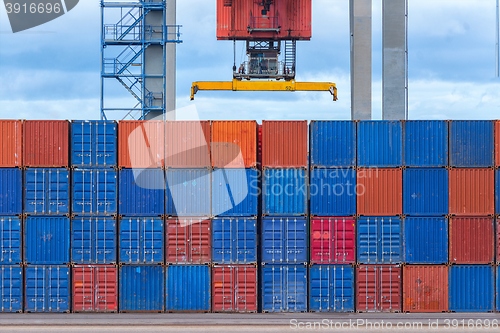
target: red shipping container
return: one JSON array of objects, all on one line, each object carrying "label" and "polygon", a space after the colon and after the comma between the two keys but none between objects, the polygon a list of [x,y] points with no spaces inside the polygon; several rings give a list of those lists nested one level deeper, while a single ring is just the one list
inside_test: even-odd
[{"label": "red shipping container", "polygon": [[72,270],[73,271],[72,280],[72,303],[74,312],[116,312],[118,309],[118,283],[117,274],[118,270],[116,266],[112,265],[75,265]]},{"label": "red shipping container", "polygon": [[311,264],[331,264],[354,263],[356,259],[355,254],[356,241],[355,230],[355,219],[351,217],[313,217],[311,220],[310,258]]},{"label": "red shipping container", "polygon": [[23,122],[23,165],[27,167],[69,167],[69,122],[64,120],[29,120]]},{"label": "red shipping container", "polygon": [[217,265],[212,268],[212,312],[257,312],[257,268],[253,265]]},{"label": "red shipping container", "polygon": [[257,136],[257,143],[258,147],[257,154],[257,163],[259,168],[263,167],[262,166],[262,125],[259,124],[257,128],[258,132]]},{"label": "red shipping container", "polygon": [[22,167],[22,157],[23,137],[22,132],[23,122],[19,120],[0,120],[0,167],[11,168],[18,167]]},{"label": "red shipping container", "polygon": [[203,264],[211,262],[211,222],[208,218],[186,217],[184,218],[168,218],[166,221],[166,262],[173,264]]},{"label": "red shipping container", "polygon": [[264,119],[262,126],[262,166],[270,168],[294,168],[307,167],[308,126],[306,121],[265,121]]},{"label": "red shipping container", "polygon": [[254,168],[257,164],[257,125],[256,121],[213,121],[211,131],[211,148],[212,166],[216,168]]},{"label": "red shipping container", "polygon": [[500,121],[497,120],[495,123],[495,166],[500,166]]},{"label": "red shipping container", "polygon": [[495,185],[494,180],[494,170],[483,168],[462,168],[460,169],[451,169],[449,172],[449,213],[453,215],[463,215],[467,216],[476,215],[482,216],[494,214],[494,204],[495,198],[494,189]]},{"label": "red shipping container", "polygon": [[411,265],[403,267],[403,312],[448,312],[448,267],[444,265]]},{"label": "red shipping container", "polygon": [[209,121],[168,121],[166,124],[165,134],[166,138],[165,143],[165,166],[168,168],[208,168],[211,166],[210,157],[210,136],[211,128]]},{"label": "red shipping container", "polygon": [[165,122],[161,121],[120,121],[118,125],[118,164],[120,168],[160,168],[164,166],[165,152]]},{"label": "red shipping container", "polygon": [[449,259],[450,263],[461,264],[488,264],[494,262],[494,244],[495,240],[494,229],[494,222],[492,218],[486,217],[454,217],[450,219],[449,232]]},{"label": "red shipping container", "polygon": [[402,295],[402,279],[401,275],[402,271],[400,265],[361,265],[356,268],[356,308],[358,312],[400,312],[402,309],[401,303]]},{"label": "red shipping container", "polygon": [[357,212],[359,215],[372,216],[393,216],[402,214],[402,170],[398,168],[370,168],[360,168],[357,172],[357,183],[356,187],[357,201]]}]

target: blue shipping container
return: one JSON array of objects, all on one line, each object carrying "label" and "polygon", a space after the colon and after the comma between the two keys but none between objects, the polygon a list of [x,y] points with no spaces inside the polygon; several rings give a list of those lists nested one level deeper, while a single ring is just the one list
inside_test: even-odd
[{"label": "blue shipping container", "polygon": [[397,217],[367,217],[363,216],[358,219],[357,224],[357,258],[359,263],[370,264],[392,264],[403,262],[402,239],[402,232],[401,234],[402,224],[401,219]]},{"label": "blue shipping container", "polygon": [[21,218],[17,216],[0,216],[0,265],[7,265],[20,264],[22,263],[21,252],[21,240],[22,236],[21,229]]},{"label": "blue shipping container", "polygon": [[69,197],[70,193],[69,172],[67,169],[57,168],[46,168],[32,169],[25,170],[25,183],[24,212],[30,214],[37,215],[60,215],[69,214]]},{"label": "blue shipping container", "polygon": [[293,215],[307,215],[307,196],[308,190],[307,171],[304,169],[264,169],[263,182],[263,205],[262,209],[264,215],[284,216]]},{"label": "blue shipping container", "polygon": [[17,168],[0,168],[0,215],[18,215],[22,214],[23,210],[22,205],[22,173],[21,169]]},{"label": "blue shipping container", "polygon": [[117,214],[117,172],[111,169],[79,169],[72,172],[72,213],[76,215],[110,215]]},{"label": "blue shipping container", "polygon": [[76,217],[72,219],[71,234],[71,262],[79,264],[113,264],[117,262],[117,236],[116,219],[113,217]]},{"label": "blue shipping container", "polygon": [[123,169],[119,171],[119,214],[127,216],[159,216],[165,214],[165,180],[163,170],[159,169]]},{"label": "blue shipping container", "polygon": [[354,283],[354,268],[350,265],[312,265],[309,270],[309,310],[313,312],[354,312],[354,293],[355,288]]},{"label": "blue shipping container", "polygon": [[0,265],[0,284],[1,306],[1,312],[22,312],[23,308],[23,294],[24,289],[23,274],[23,268],[19,266],[14,266]]},{"label": "blue shipping container", "polygon": [[363,167],[398,167],[402,166],[402,121],[361,121],[358,123],[357,136],[357,165]]},{"label": "blue shipping container", "polygon": [[444,121],[429,121],[406,121],[404,124],[404,165],[411,167],[444,167],[448,166],[448,122]]},{"label": "blue shipping container", "polygon": [[279,264],[290,264],[307,263],[308,259],[308,225],[306,217],[266,217],[262,219],[261,244],[261,257],[262,263]]},{"label": "blue shipping container", "polygon": [[307,280],[307,269],[305,265],[263,265],[261,273],[261,282],[262,312],[307,312],[307,299],[308,295]]},{"label": "blue shipping container", "polygon": [[316,168],[311,170],[311,177],[309,190],[310,194],[310,214],[316,216],[352,216],[356,214],[356,169],[345,169],[338,168],[334,169]]},{"label": "blue shipping container", "polygon": [[117,167],[117,124],[113,121],[81,121],[73,120],[71,126],[71,163],[73,167],[86,168],[97,167],[102,168]]},{"label": "blue shipping container", "polygon": [[493,121],[451,121],[450,128],[450,165],[453,167],[492,167],[494,164],[494,125]]},{"label": "blue shipping container", "polygon": [[125,264],[161,264],[164,260],[164,223],[163,218],[157,217],[122,217],[119,222],[119,262]]},{"label": "blue shipping container", "polygon": [[257,263],[257,222],[256,218],[241,218],[226,217],[224,218],[214,218],[212,222],[212,259],[213,263],[222,264],[244,264]]},{"label": "blue shipping container", "polygon": [[166,267],[166,311],[186,311],[209,312],[211,308],[211,270],[209,265],[170,265]]},{"label": "blue shipping container", "polygon": [[70,263],[70,219],[66,217],[34,216],[28,216],[25,222],[24,235],[24,255],[25,263],[36,265],[60,265]]},{"label": "blue shipping container", "polygon": [[164,311],[165,295],[165,276],[164,267],[157,265],[152,265],[148,266],[144,265],[137,266],[133,265],[124,265],[119,268],[119,308],[120,312]]},{"label": "blue shipping container", "polygon": [[411,264],[446,264],[448,261],[448,220],[444,217],[410,217],[405,219],[404,224],[404,236],[405,262]]},{"label": "blue shipping container", "polygon": [[356,166],[356,123],[352,121],[311,121],[310,126],[310,165],[314,167],[352,167]]},{"label": "blue shipping container", "polygon": [[167,185],[167,215],[176,216],[210,216],[211,212],[211,173],[209,169],[169,169],[166,171]]},{"label": "blue shipping container", "polygon": [[486,312],[494,310],[494,267],[487,265],[453,265],[450,267],[449,280],[449,307],[450,311],[463,312]]},{"label": "blue shipping container", "polygon": [[214,169],[212,172],[212,215],[217,216],[257,216],[258,212],[259,182],[259,171],[255,169]]},{"label": "blue shipping container", "polygon": [[403,214],[413,216],[443,216],[448,214],[448,192],[449,173],[447,169],[441,168],[415,168],[413,169],[407,169],[403,170]]},{"label": "blue shipping container", "polygon": [[70,312],[70,297],[71,293],[70,276],[70,268],[66,266],[29,266],[25,268],[25,312]]}]

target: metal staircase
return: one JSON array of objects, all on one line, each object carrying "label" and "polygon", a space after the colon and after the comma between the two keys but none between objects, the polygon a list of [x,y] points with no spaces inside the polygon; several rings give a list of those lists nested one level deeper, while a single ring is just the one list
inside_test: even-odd
[{"label": "metal staircase", "polygon": [[291,79],[295,78],[296,64],[296,40],[287,40],[283,43],[285,43],[284,66],[284,75],[287,79]]}]

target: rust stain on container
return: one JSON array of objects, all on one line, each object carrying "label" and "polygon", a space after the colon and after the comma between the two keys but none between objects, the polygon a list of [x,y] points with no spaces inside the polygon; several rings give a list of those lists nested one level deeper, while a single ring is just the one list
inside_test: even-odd
[{"label": "rust stain on container", "polygon": [[449,262],[459,264],[488,264],[494,262],[494,244],[495,240],[494,229],[494,222],[492,218],[486,217],[454,217],[450,219],[449,234]]},{"label": "rust stain on container", "polygon": [[292,168],[307,167],[307,158],[308,130],[307,121],[265,121],[264,119],[262,126],[262,166],[272,168]]},{"label": "rust stain on container", "polygon": [[374,169],[360,168],[357,172],[357,183],[356,187],[357,201],[357,213],[361,215],[387,216],[402,215],[402,170],[398,168],[386,168]]},{"label": "rust stain on container", "polygon": [[416,312],[420,313],[427,312],[447,312],[449,308],[448,303],[448,267],[444,265],[408,265],[403,268],[403,312]]},{"label": "rust stain on container", "polygon": [[401,303],[402,293],[402,279],[401,275],[402,271],[400,265],[361,265],[356,268],[356,308],[358,312],[400,312],[402,309]]},{"label": "rust stain on container", "polygon": [[113,265],[74,265],[73,270],[72,282],[73,286],[72,302],[74,312],[116,312],[118,309],[118,290],[117,267]]},{"label": "rust stain on container", "polygon": [[212,272],[212,312],[257,312],[257,267],[254,265],[218,265],[213,267]]},{"label": "rust stain on container", "polygon": [[465,168],[463,169],[451,169],[449,172],[449,213],[455,215],[477,215],[482,216],[494,214],[494,189],[495,185],[494,180],[494,170],[483,168]]},{"label": "rust stain on container", "polygon": [[173,264],[181,264],[185,263],[194,264],[201,264],[210,263],[212,255],[211,236],[211,220],[206,218],[188,217],[182,218],[168,218],[166,221],[166,245],[166,262]]},{"label": "rust stain on container", "polygon": [[0,167],[12,168],[15,167],[22,167],[22,149],[23,145],[22,143],[23,139],[22,132],[23,122],[19,120],[0,120]]},{"label": "rust stain on container", "polygon": [[257,166],[257,125],[256,121],[212,121],[211,138],[211,148],[212,166],[216,168],[252,168]]},{"label": "rust stain on container", "polygon": [[118,125],[118,146],[119,154],[118,163],[120,168],[160,168],[164,166],[165,152],[165,122],[161,121],[131,121],[120,121]]},{"label": "rust stain on container", "polygon": [[29,120],[23,122],[23,165],[27,167],[69,167],[69,122],[64,120]]},{"label": "rust stain on container", "polygon": [[165,166],[168,168],[207,168],[211,166],[210,159],[210,121],[166,121],[165,138],[166,136],[165,145],[166,152],[165,161]]}]

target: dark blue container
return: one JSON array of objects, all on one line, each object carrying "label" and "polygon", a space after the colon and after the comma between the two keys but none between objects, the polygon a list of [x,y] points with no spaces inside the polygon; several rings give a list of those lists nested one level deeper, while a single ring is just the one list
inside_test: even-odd
[{"label": "dark blue container", "polygon": [[164,311],[165,303],[165,275],[164,268],[160,265],[124,265],[119,268],[119,312],[159,312]]},{"label": "dark blue container", "polygon": [[402,166],[402,121],[361,121],[358,123],[357,134],[357,165],[363,167],[398,167]]},{"label": "dark blue container", "polygon": [[263,208],[263,215],[284,216],[307,215],[307,195],[308,191],[307,170],[297,168],[295,169],[264,169],[263,173]]},{"label": "dark blue container", "polygon": [[22,312],[23,308],[24,281],[23,280],[23,268],[19,266],[5,265],[0,265],[0,295],[2,295],[1,302],[1,312]]},{"label": "dark blue container", "polygon": [[60,265],[70,263],[70,219],[66,217],[34,216],[28,216],[25,222],[24,235],[24,259],[25,263],[35,265]]},{"label": "dark blue container", "polygon": [[261,257],[262,263],[277,264],[292,264],[307,263],[308,259],[308,225],[306,217],[265,217],[262,219],[261,244]]},{"label": "dark blue container", "polygon": [[263,265],[261,271],[261,281],[262,312],[307,312],[308,289],[307,284],[307,267],[304,265]]},{"label": "dark blue container", "polygon": [[23,196],[22,187],[22,173],[21,169],[17,168],[0,168],[0,215],[18,215],[22,214],[23,210],[22,205],[22,194]]},{"label": "dark blue container", "polygon": [[214,169],[212,172],[212,215],[217,216],[244,216],[249,217],[258,215],[258,202],[260,185],[259,182],[259,171],[255,169]]},{"label": "dark blue container", "polygon": [[447,169],[441,168],[412,168],[403,170],[403,214],[411,216],[443,216],[447,214],[449,205],[448,200],[448,191],[449,173]]},{"label": "dark blue container", "polygon": [[444,217],[407,217],[404,222],[404,236],[405,262],[409,264],[446,264],[448,261],[448,220]]},{"label": "dark blue container", "polygon": [[119,214],[127,216],[159,216],[165,214],[165,180],[163,170],[159,169],[123,169],[119,171]]},{"label": "dark blue container", "polygon": [[117,171],[110,169],[79,169],[72,172],[72,213],[75,215],[110,215],[117,214]]},{"label": "dark blue container", "polygon": [[81,168],[109,168],[117,166],[117,123],[113,121],[80,121],[74,120],[71,124],[71,166]]},{"label": "dark blue container", "polygon": [[67,266],[29,266],[25,268],[25,301],[24,308],[25,312],[70,312],[70,297],[71,293],[70,274],[70,268]]},{"label": "dark blue container", "polygon": [[448,122],[444,121],[429,121],[405,121],[404,126],[404,165],[410,167],[444,167],[448,166]]},{"label": "dark blue container", "polygon": [[21,218],[17,216],[0,216],[0,265],[9,265],[20,264],[22,263],[21,252],[21,241],[22,237],[21,226]]},{"label": "dark blue container", "polygon": [[451,121],[450,128],[450,165],[453,167],[492,167],[494,164],[494,125],[493,121]]},{"label": "dark blue container", "polygon": [[170,265],[166,267],[166,311],[170,311],[209,312],[211,308],[211,270],[209,265]]},{"label": "dark blue container", "polygon": [[164,222],[162,217],[122,217],[119,222],[119,262],[123,264],[160,264],[164,262]]},{"label": "dark blue container", "polygon": [[257,222],[256,218],[231,217],[226,217],[222,218],[214,218],[212,221],[212,262],[218,264],[244,264],[257,263]]},{"label": "dark blue container", "polygon": [[316,216],[352,216],[356,214],[356,169],[338,168],[334,169],[316,168],[311,170],[311,177],[309,190],[310,192],[310,214]]},{"label": "dark blue container", "polygon": [[494,286],[494,267],[489,265],[451,265],[449,275],[449,307],[450,311],[461,312],[486,312],[494,310],[494,299],[495,295]]},{"label": "dark blue container", "polygon": [[209,169],[168,169],[166,172],[167,186],[167,215],[174,216],[210,216],[211,212],[211,173]]},{"label": "dark blue container", "polygon": [[70,204],[69,199],[70,193],[69,170],[60,168],[40,168],[36,169],[30,168],[25,171],[25,183],[24,212],[33,215],[60,215],[69,214],[69,210]]},{"label": "dark blue container", "polygon": [[113,264],[117,262],[117,236],[116,219],[113,217],[76,217],[72,219],[71,234],[71,262],[78,264]]},{"label": "dark blue container", "polygon": [[371,217],[363,216],[358,219],[356,231],[357,233],[357,258],[359,263],[368,264],[395,264],[403,262],[402,233],[402,220],[398,217]]},{"label": "dark blue container", "polygon": [[356,123],[352,121],[311,121],[310,126],[310,165],[313,167],[352,167],[356,166]]},{"label": "dark blue container", "polygon": [[313,312],[354,312],[354,296],[355,292],[354,275],[354,268],[350,265],[312,265],[309,270],[309,310]]}]

